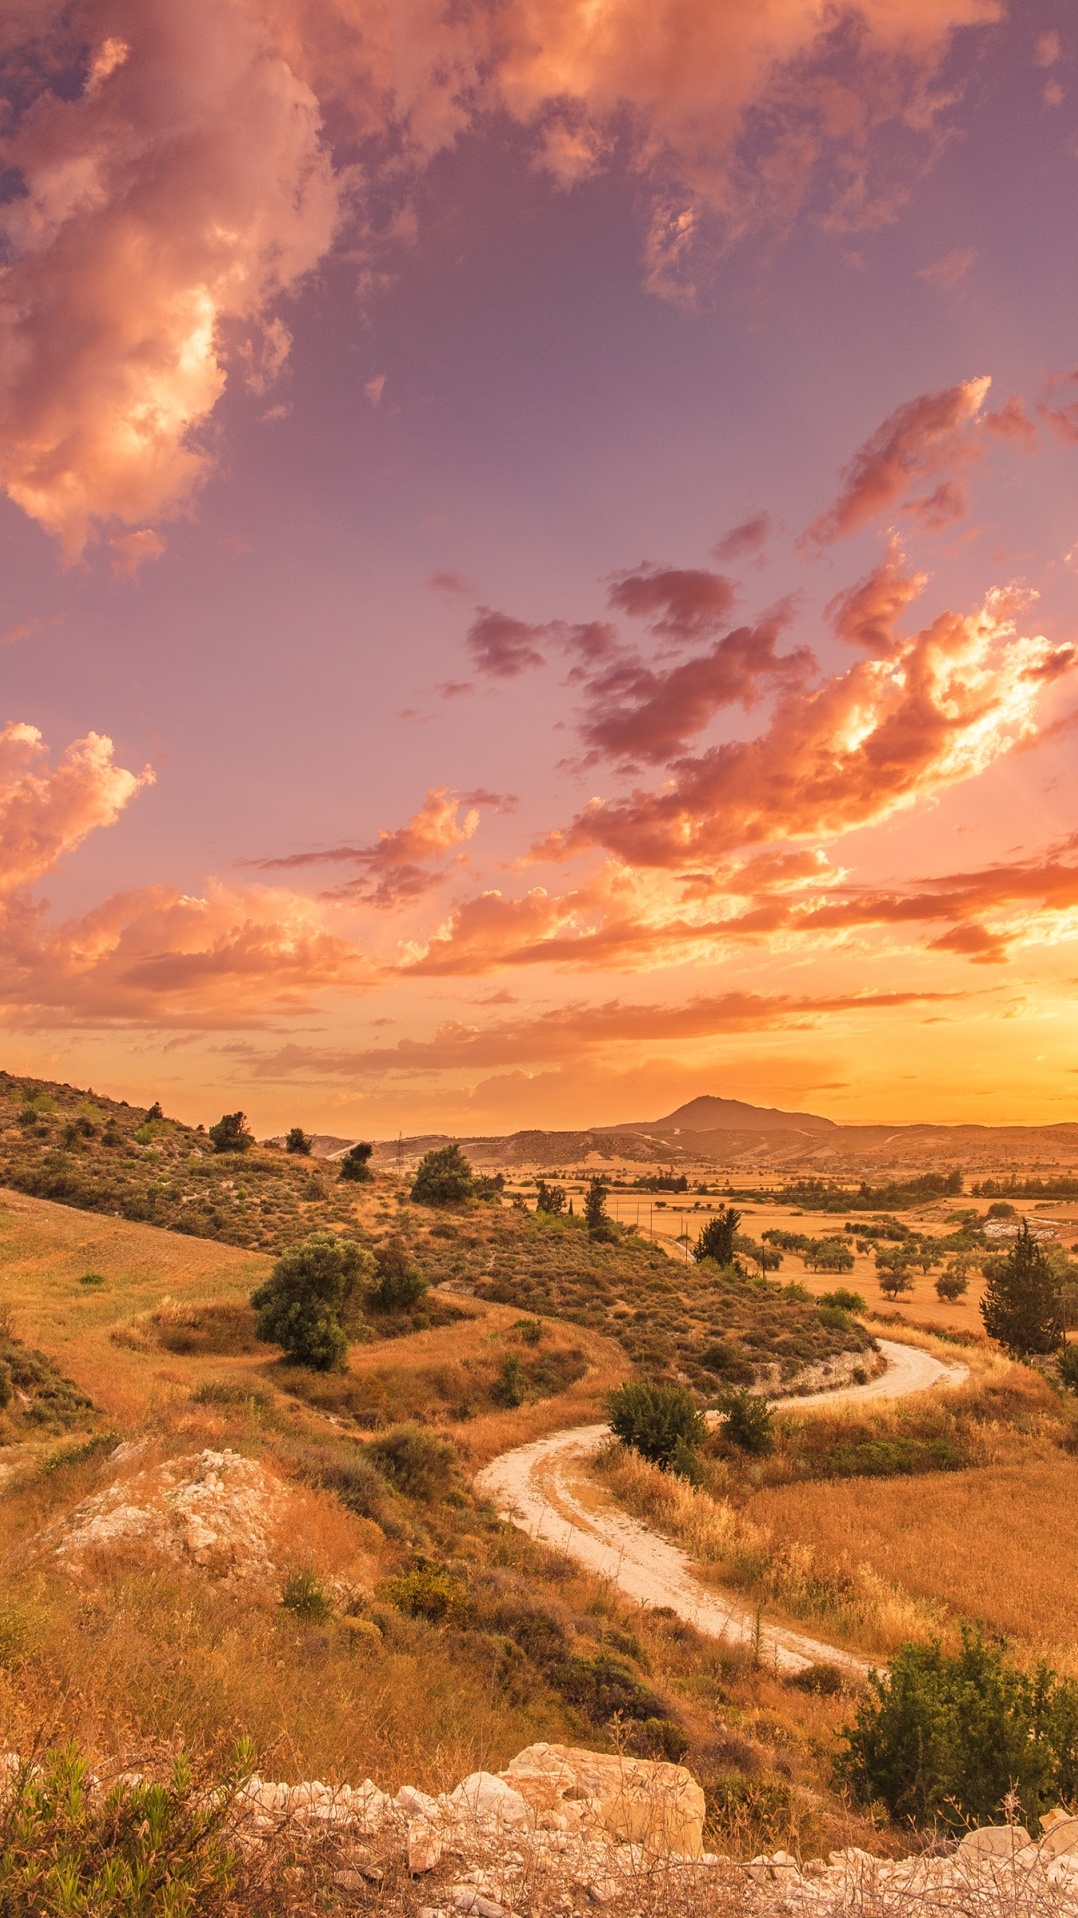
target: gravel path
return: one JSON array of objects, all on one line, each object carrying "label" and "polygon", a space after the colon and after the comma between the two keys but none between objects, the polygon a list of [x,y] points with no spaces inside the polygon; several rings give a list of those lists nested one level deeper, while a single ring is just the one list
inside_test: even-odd
[{"label": "gravel path", "polygon": [[[706,1587],[693,1571],[687,1554],[608,1502],[587,1471],[587,1462],[609,1434],[606,1425],[597,1424],[564,1431],[501,1455],[476,1475],[476,1490],[490,1498],[501,1515],[534,1537],[564,1552],[641,1604],[670,1607],[705,1634],[744,1644],[753,1642],[758,1628],[755,1613],[741,1598]],[[780,1402],[781,1410],[904,1396],[930,1389],[961,1384],[969,1374],[963,1364],[945,1365],[914,1347],[880,1339],[888,1370],[867,1384]],[[768,1625],[760,1631],[761,1652],[780,1670],[796,1671],[821,1660],[862,1675],[873,1662],[798,1632]]]}]

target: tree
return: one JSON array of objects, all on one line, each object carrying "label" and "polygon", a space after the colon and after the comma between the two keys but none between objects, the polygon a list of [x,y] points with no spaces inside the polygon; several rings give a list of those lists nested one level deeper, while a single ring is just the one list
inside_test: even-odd
[{"label": "tree", "polygon": [[980,1308],[987,1334],[1020,1357],[1052,1352],[1060,1345],[1060,1313],[1059,1284],[1044,1250],[1030,1234],[1028,1223],[1022,1219],[1014,1245],[1006,1257],[985,1261],[986,1288]]},{"label": "tree", "polygon": [[565,1210],[567,1197],[564,1187],[547,1183],[541,1179],[538,1183],[536,1206],[537,1211],[551,1215],[558,1215]]},{"label": "tree", "polygon": [[365,1142],[356,1142],[342,1157],[339,1163],[339,1178],[346,1181],[369,1182],[373,1176],[368,1164],[373,1152],[373,1145]]},{"label": "tree", "polygon": [[310,1157],[313,1146],[313,1138],[304,1132],[301,1126],[292,1126],[286,1135],[285,1148],[287,1153],[300,1156]]},{"label": "tree", "polygon": [[852,1270],[855,1262],[852,1251],[842,1239],[833,1236],[809,1241],[802,1253],[805,1269],[832,1273],[844,1273]]},{"label": "tree", "polygon": [[435,1207],[461,1205],[475,1195],[475,1181],[472,1168],[456,1142],[430,1151],[422,1159],[416,1171],[410,1194],[412,1201]]},{"label": "tree", "polygon": [[343,1368],[350,1336],[359,1322],[363,1286],[376,1272],[372,1254],[351,1240],[322,1231],[284,1253],[275,1263],[268,1280],[250,1296],[257,1315],[257,1337],[265,1342],[280,1345],[291,1360],[319,1371]]},{"label": "tree", "polygon": [[584,1213],[585,1221],[590,1232],[594,1234],[600,1233],[609,1223],[606,1211],[606,1203],[608,1187],[600,1175],[591,1177],[586,1194]]},{"label": "tree", "polygon": [[935,1289],[940,1302],[954,1302],[967,1292],[969,1286],[968,1261],[956,1257],[935,1280]]},{"label": "tree", "polygon": [[1078,1684],[1042,1664],[1027,1672],[1010,1663],[1002,1646],[987,1644],[979,1634],[963,1629],[961,1650],[946,1655],[937,1643],[903,1645],[892,1659],[889,1675],[869,1674],[869,1695],[843,1733],[847,1746],[836,1767],[841,1782],[849,1785],[860,1802],[882,1801],[894,1819],[924,1830],[938,1823],[960,1831],[966,1824],[997,1820],[1005,1797],[1013,1790],[1029,1823],[1050,1807],[1078,1793]]},{"label": "tree", "polygon": [[146,1122],[163,1120],[164,1116],[163,1109],[159,1101],[155,1100],[146,1113]]},{"label": "tree", "polygon": [[732,1265],[735,1260],[735,1242],[741,1215],[731,1206],[727,1205],[721,1209],[702,1229],[692,1254],[697,1263],[709,1260],[724,1268]]},{"label": "tree", "polygon": [[215,1153],[236,1152],[246,1151],[255,1143],[254,1136],[248,1127],[246,1116],[241,1110],[230,1114],[225,1114],[207,1131]]},{"label": "tree", "polygon": [[678,1384],[645,1381],[625,1383],[608,1395],[608,1413],[611,1430],[620,1441],[663,1470],[673,1470],[695,1477],[697,1449],[707,1436],[707,1425],[691,1393]]},{"label": "tree", "polygon": [[893,1302],[914,1289],[914,1282],[907,1265],[900,1264],[878,1268],[879,1286],[885,1296]]},{"label": "tree", "polygon": [[402,1239],[396,1235],[377,1248],[375,1255],[376,1275],[367,1297],[377,1311],[408,1311],[428,1293],[429,1285],[420,1268],[410,1257]]}]

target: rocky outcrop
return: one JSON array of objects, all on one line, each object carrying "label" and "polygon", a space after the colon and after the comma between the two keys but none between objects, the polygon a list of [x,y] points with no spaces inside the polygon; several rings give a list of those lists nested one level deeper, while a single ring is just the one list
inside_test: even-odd
[{"label": "rocky outcrop", "polygon": [[500,1777],[537,1814],[556,1813],[558,1827],[599,1830],[662,1855],[698,1858],[704,1853],[703,1832],[706,1809],[704,1793],[689,1771],[676,1764],[646,1761],[559,1745],[535,1744],[514,1758]]}]

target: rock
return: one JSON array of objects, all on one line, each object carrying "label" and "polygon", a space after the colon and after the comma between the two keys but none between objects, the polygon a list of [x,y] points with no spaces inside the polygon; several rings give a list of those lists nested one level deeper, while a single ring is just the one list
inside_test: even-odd
[{"label": "rock", "polygon": [[1042,1860],[1051,1860],[1073,1853],[1078,1855],[1078,1818],[1057,1811],[1049,1814],[1042,1820],[1043,1835],[1038,1847]]},{"label": "rock", "polygon": [[333,1874],[333,1883],[342,1890],[362,1891],[367,1883],[378,1885],[383,1881],[384,1874],[381,1869],[370,1864],[362,1863],[354,1867],[342,1869]]},{"label": "rock", "polygon": [[400,1788],[392,1802],[397,1809],[413,1816],[433,1819],[437,1815],[438,1805],[435,1799],[414,1787],[406,1785]]},{"label": "rock", "polygon": [[420,1874],[434,1869],[440,1861],[443,1853],[443,1844],[440,1836],[426,1818],[419,1817],[410,1821],[407,1831],[407,1859],[409,1873]]},{"label": "rock", "polygon": [[505,1907],[481,1893],[476,1887],[470,1884],[456,1884],[451,1889],[450,1894],[454,1909],[459,1913],[472,1914],[474,1918],[511,1918]]},{"label": "rock", "polygon": [[458,1815],[462,1812],[470,1813],[474,1817],[493,1817],[506,1824],[520,1826],[529,1821],[529,1805],[519,1790],[499,1776],[481,1771],[470,1775],[449,1794],[449,1803]]},{"label": "rock", "polygon": [[570,1814],[578,1803],[582,1808],[581,1822],[593,1824],[622,1839],[642,1844],[652,1852],[698,1858],[703,1854],[704,1793],[687,1769],[667,1762],[648,1761],[558,1745],[535,1744],[516,1756],[500,1777],[537,1812],[557,1810]]},{"label": "rock", "polygon": [[967,1833],[959,1845],[957,1855],[968,1860],[993,1859],[1013,1860],[1015,1853],[1031,1843],[1029,1833],[1021,1826],[1006,1825],[977,1828]]}]

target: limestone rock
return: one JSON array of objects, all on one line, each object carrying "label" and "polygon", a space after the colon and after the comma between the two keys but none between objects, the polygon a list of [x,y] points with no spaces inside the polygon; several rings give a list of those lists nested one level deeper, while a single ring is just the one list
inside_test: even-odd
[{"label": "limestone rock", "polygon": [[1043,1836],[1038,1847],[1042,1860],[1049,1860],[1073,1853],[1078,1856],[1078,1818],[1057,1812],[1048,1814],[1042,1821]]},{"label": "limestone rock", "polygon": [[505,1824],[521,1826],[529,1822],[529,1805],[519,1790],[500,1776],[481,1771],[469,1775],[449,1795],[449,1803],[458,1814],[465,1813],[477,1818],[495,1818]]},{"label": "limestone rock", "polygon": [[685,1767],[555,1745],[535,1744],[516,1756],[500,1776],[538,1812],[565,1811],[581,1805],[583,1823],[593,1824],[622,1839],[643,1845],[652,1852],[698,1858],[703,1854],[704,1793]]},{"label": "limestone rock", "polygon": [[415,1874],[424,1873],[434,1869],[441,1860],[443,1849],[442,1839],[427,1819],[421,1817],[410,1820],[407,1830],[407,1858],[409,1872]]},{"label": "limestone rock", "polygon": [[1021,1826],[1006,1825],[1002,1826],[988,1826],[972,1830],[963,1839],[958,1848],[958,1856],[967,1859],[997,1859],[1012,1860],[1019,1850],[1031,1843],[1029,1833]]}]

